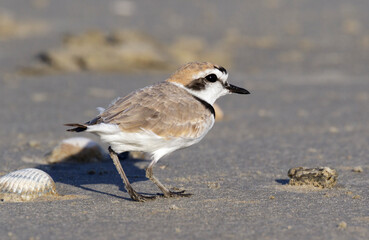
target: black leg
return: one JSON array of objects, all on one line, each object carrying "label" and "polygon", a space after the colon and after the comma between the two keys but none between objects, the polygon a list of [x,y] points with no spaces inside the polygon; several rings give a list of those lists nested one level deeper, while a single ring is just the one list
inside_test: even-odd
[{"label": "black leg", "polygon": [[139,194],[134,190],[130,184],[128,179],[120,163],[118,156],[110,146],[109,148],[109,153],[117,170],[121,177],[125,185],[125,187],[131,198],[135,201],[143,202],[147,200],[151,200],[156,198],[156,196],[144,196],[140,194]]},{"label": "black leg", "polygon": [[154,176],[153,175],[153,167],[156,162],[157,161],[152,161],[149,165],[146,170],[146,177],[148,178],[158,186],[158,187],[163,193],[165,198],[174,197],[189,197],[193,194],[189,193],[183,193],[186,191],[173,192],[168,189]]}]

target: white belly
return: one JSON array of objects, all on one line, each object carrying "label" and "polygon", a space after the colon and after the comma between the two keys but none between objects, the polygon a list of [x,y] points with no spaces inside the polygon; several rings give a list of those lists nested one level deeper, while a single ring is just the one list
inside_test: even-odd
[{"label": "white belly", "polygon": [[185,138],[181,137],[177,138],[173,137],[169,138],[165,138],[157,135],[151,131],[143,130],[137,133],[131,133],[123,132],[117,125],[113,124],[105,124],[103,123],[89,126],[86,131],[89,132],[94,133],[100,136],[101,140],[109,144],[115,152],[119,153],[127,151],[140,151],[145,152],[151,154],[153,159],[157,161],[162,157],[178,149],[184,148],[192,145],[199,142],[207,133],[213,125],[214,121],[212,123],[199,137],[195,138]]}]

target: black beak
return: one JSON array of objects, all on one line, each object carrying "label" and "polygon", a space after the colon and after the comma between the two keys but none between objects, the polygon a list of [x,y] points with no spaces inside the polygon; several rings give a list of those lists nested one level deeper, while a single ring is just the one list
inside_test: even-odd
[{"label": "black beak", "polygon": [[229,90],[229,92],[233,93],[242,94],[249,94],[251,93],[247,90],[243,88],[238,87],[231,84],[229,84],[229,85],[225,87],[225,88]]}]

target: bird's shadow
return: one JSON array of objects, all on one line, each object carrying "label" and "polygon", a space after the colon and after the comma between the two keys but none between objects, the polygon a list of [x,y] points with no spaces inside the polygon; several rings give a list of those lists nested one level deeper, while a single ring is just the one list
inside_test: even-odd
[{"label": "bird's shadow", "polygon": [[288,185],[289,183],[289,179],[275,179],[275,183],[276,182],[282,185]]},{"label": "bird's shadow", "polygon": [[[89,163],[72,162],[68,159],[64,159],[57,163],[49,164],[41,164],[35,167],[42,170],[51,176],[55,182],[71,185],[82,189],[123,199],[130,199],[90,188],[88,185],[101,184],[110,184],[119,186],[119,190],[126,192],[123,182],[111,159],[107,155],[107,160],[102,162],[87,162]],[[137,167],[136,164],[143,161],[147,161],[144,159],[138,159],[130,158],[127,153],[119,154],[119,159],[130,182],[131,183],[149,180],[145,177],[145,169]],[[145,193],[143,194],[150,195]]]}]

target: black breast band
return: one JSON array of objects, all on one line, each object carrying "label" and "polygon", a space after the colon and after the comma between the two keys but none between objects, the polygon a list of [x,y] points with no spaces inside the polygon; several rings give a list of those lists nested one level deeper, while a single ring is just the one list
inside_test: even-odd
[{"label": "black breast band", "polygon": [[215,111],[212,105],[205,101],[201,99],[200,98],[193,95],[193,97],[197,100],[204,106],[205,106],[205,108],[209,110],[214,116],[215,119]]}]

